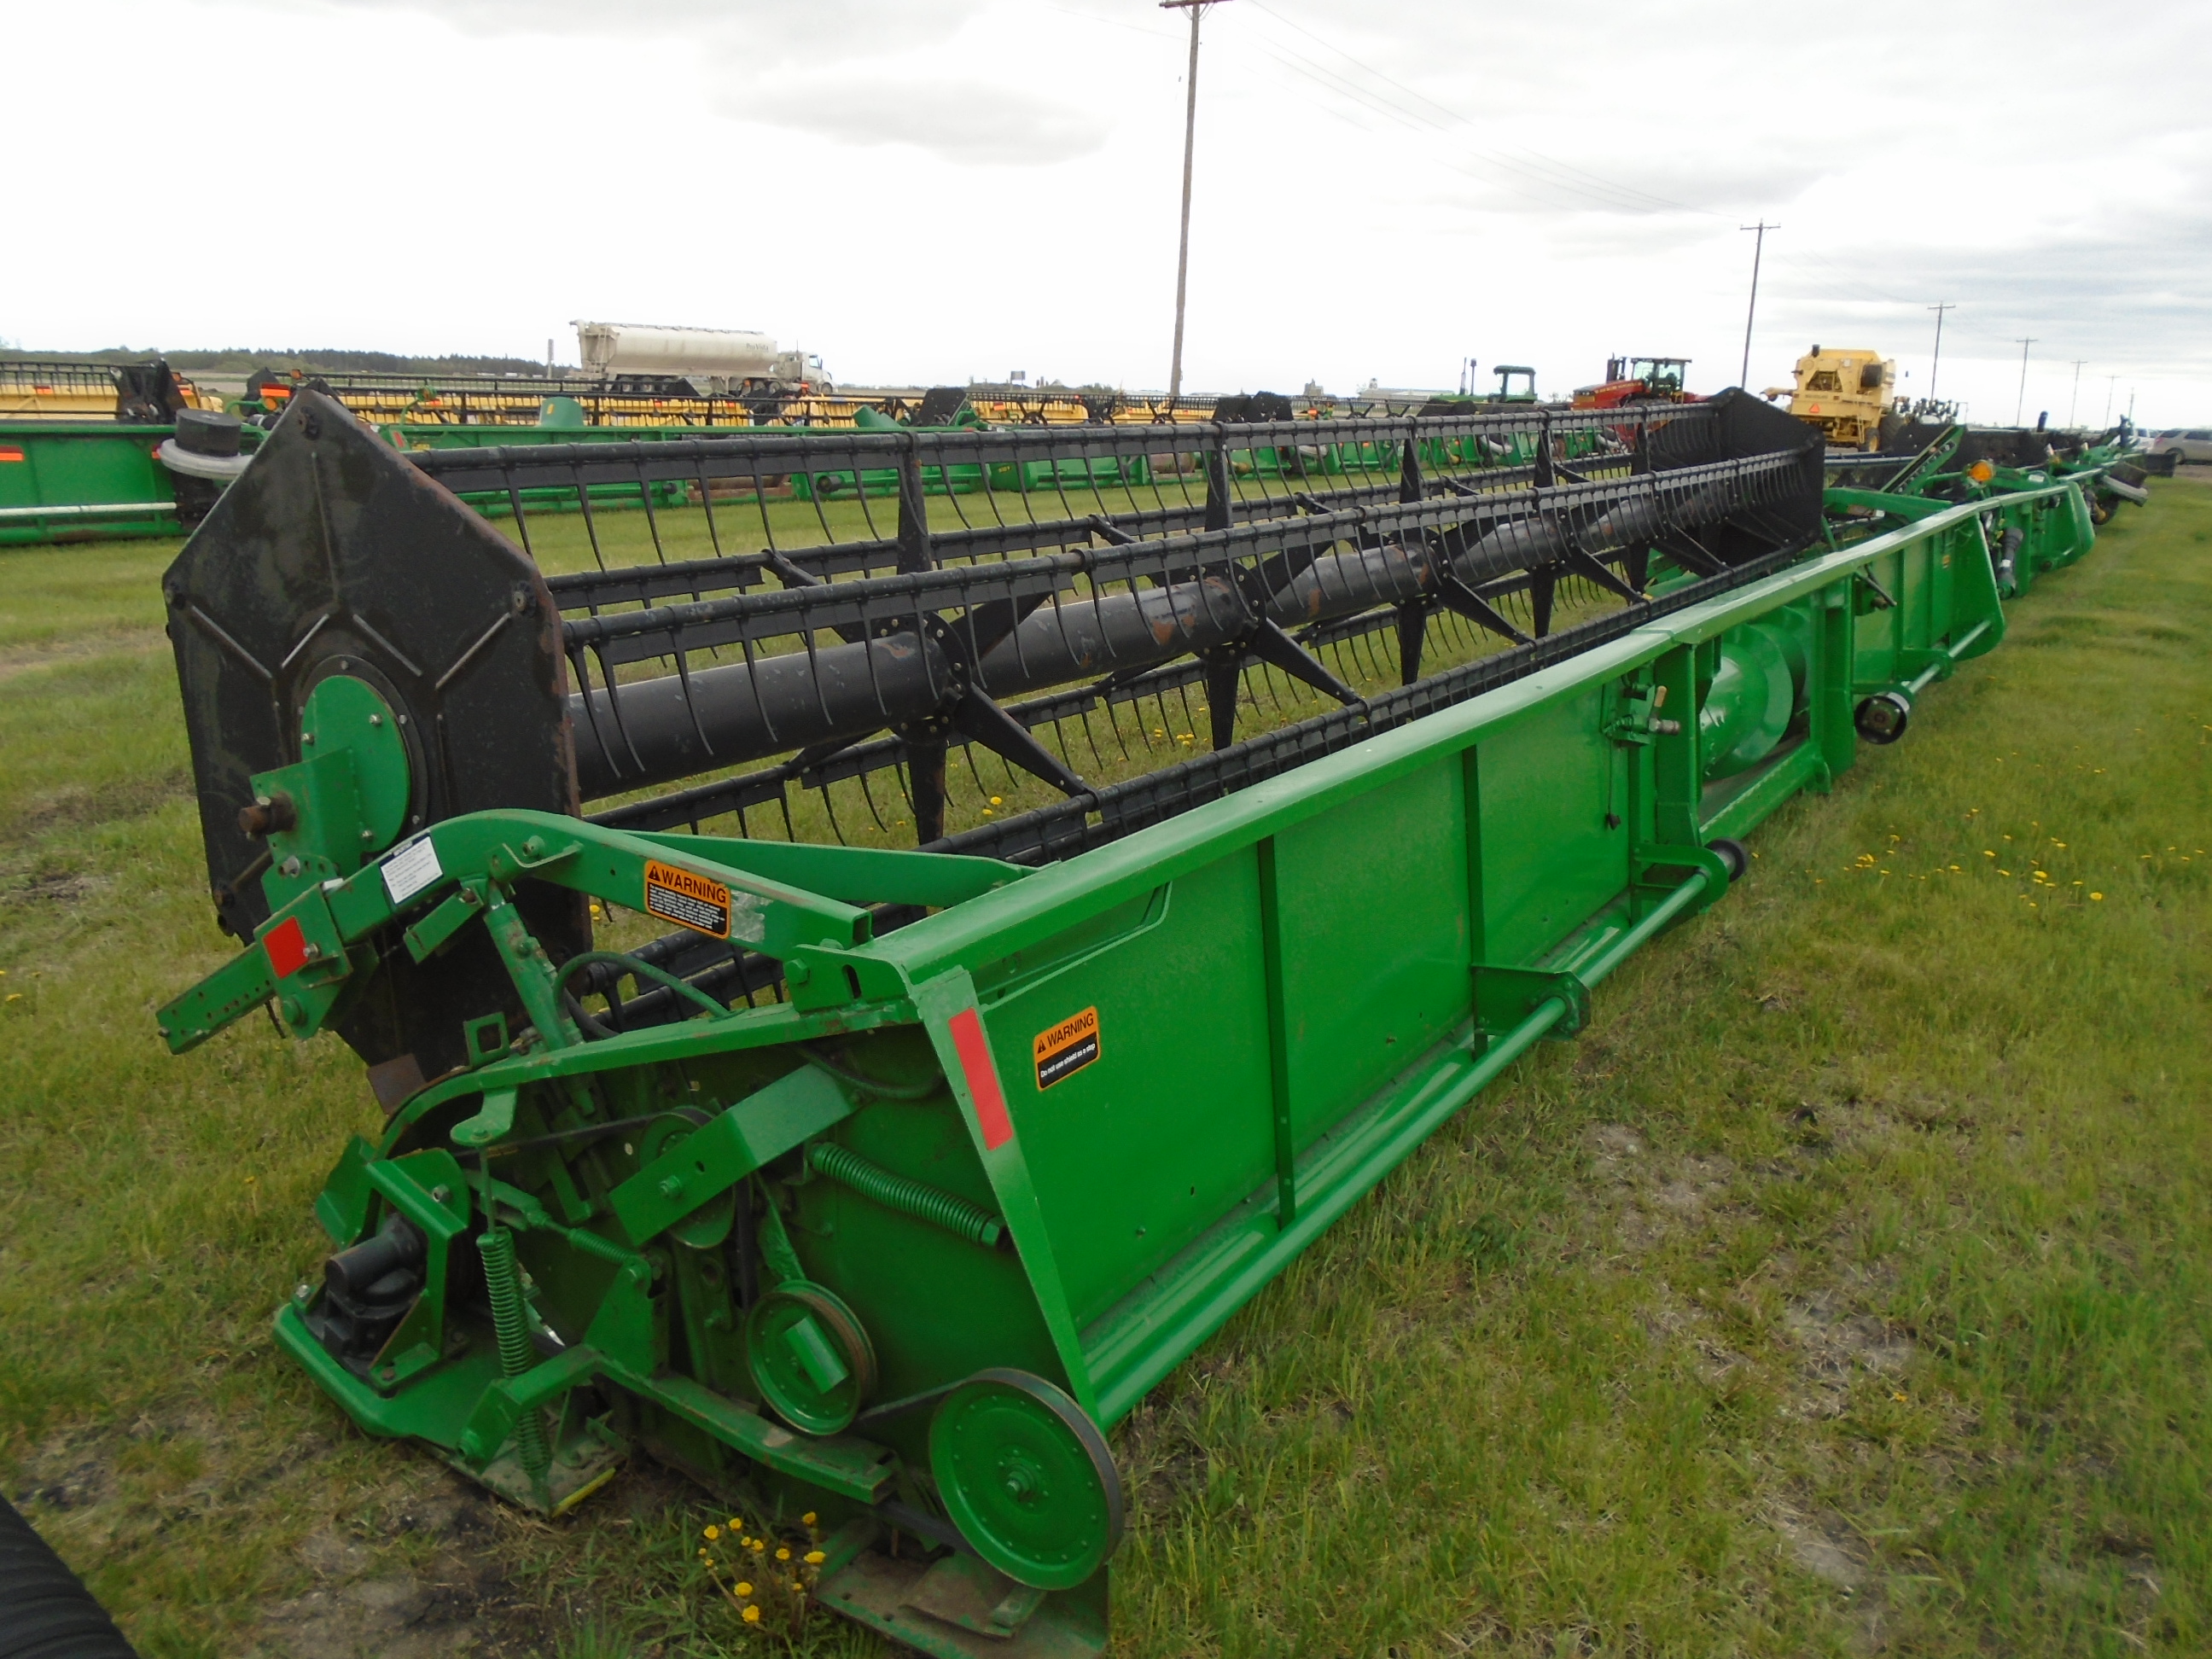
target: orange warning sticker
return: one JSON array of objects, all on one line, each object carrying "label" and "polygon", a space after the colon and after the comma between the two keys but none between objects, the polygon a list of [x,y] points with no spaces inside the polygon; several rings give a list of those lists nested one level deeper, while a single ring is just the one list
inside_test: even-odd
[{"label": "orange warning sticker", "polygon": [[644,881],[644,909],[650,915],[713,937],[725,939],[730,937],[732,895],[727,886],[692,872],[654,860],[647,860]]},{"label": "orange warning sticker", "polygon": [[1033,1052],[1036,1084],[1040,1091],[1046,1090],[1099,1059],[1102,1051],[1098,1012],[1095,1005],[1062,1021],[1033,1038]]}]

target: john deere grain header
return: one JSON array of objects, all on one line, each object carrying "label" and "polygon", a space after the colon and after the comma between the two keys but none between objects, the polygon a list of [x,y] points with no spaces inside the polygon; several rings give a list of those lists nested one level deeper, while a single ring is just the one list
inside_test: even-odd
[{"label": "john deere grain header", "polygon": [[1097,1653],[1125,1502],[1105,1435],[1150,1389],[1433,1130],[1532,1045],[1580,1029],[1595,986],[1651,937],[1719,900],[1746,864],[1738,838],[1799,789],[1826,790],[1866,736],[1894,739],[1921,690],[2003,635],[1992,538],[2039,568],[2088,546],[2081,485],[2058,477],[1952,504],[1869,488],[1826,514],[1819,434],[1740,393],[1662,409],[1188,426],[761,434],[672,442],[398,453],[316,393],[302,393],[166,577],[216,912],[244,950],[160,1015],[179,1053],[266,1005],[295,1037],[333,1030],[360,1054],[388,1122],[342,1150],[315,1209],[333,1254],[278,1314],[277,1339],[369,1433],[413,1439],[512,1501],[557,1515],[644,1451],[778,1526],[818,1515],[827,1606],[936,1655]]}]

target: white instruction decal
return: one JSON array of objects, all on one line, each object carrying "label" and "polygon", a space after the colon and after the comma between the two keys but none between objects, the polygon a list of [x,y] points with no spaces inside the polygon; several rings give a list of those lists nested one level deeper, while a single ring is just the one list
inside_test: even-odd
[{"label": "white instruction decal", "polygon": [[434,881],[443,873],[433,841],[424,835],[386,856],[381,866],[382,878],[391,902],[396,906],[402,903]]}]

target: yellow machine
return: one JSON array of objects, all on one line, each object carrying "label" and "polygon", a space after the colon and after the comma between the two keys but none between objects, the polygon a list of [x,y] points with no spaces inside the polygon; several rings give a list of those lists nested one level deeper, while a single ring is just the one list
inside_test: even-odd
[{"label": "yellow machine", "polygon": [[1763,394],[1771,400],[1790,392],[1788,413],[1822,429],[1831,448],[1875,449],[1883,416],[1892,409],[1896,374],[1896,362],[1864,349],[1825,350],[1816,343],[1796,365],[1794,388],[1770,387]]},{"label": "yellow machine", "polygon": [[0,362],[0,419],[58,420],[114,420],[165,425],[179,407],[221,410],[223,399],[210,392],[203,392],[159,359],[143,363],[117,363],[91,360],[46,359],[10,359]]}]

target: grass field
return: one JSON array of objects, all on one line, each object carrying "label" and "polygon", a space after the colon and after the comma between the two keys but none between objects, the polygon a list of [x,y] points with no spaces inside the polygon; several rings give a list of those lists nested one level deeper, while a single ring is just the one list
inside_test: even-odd
[{"label": "grass field", "polygon": [[[1115,1575],[1121,1650],[1133,1655],[2195,1654],[2212,1650],[2212,487],[2175,480],[2014,610],[2009,642],[1930,693],[1902,744],[1869,752],[1832,796],[1794,803],[1753,836],[1754,872],[1720,908],[1652,947],[1600,991],[1594,1027],[1573,1045],[1546,1045],[1449,1127],[1158,1391],[1115,1437],[1135,1511]],[[180,1061],[162,1055],[151,1010],[228,954],[210,917],[155,579],[171,549],[146,544],[0,554],[0,1486],[81,1570],[149,1656],[706,1655],[749,1650],[688,1575],[696,1505],[680,1483],[638,1468],[571,1521],[550,1527],[483,1501],[421,1454],[365,1441],[273,1349],[268,1315],[321,1254],[306,1206],[345,1134],[378,1121],[357,1066],[333,1039],[298,1048],[249,1022]],[[824,1624],[815,1651],[873,1652],[863,1638]]]}]

